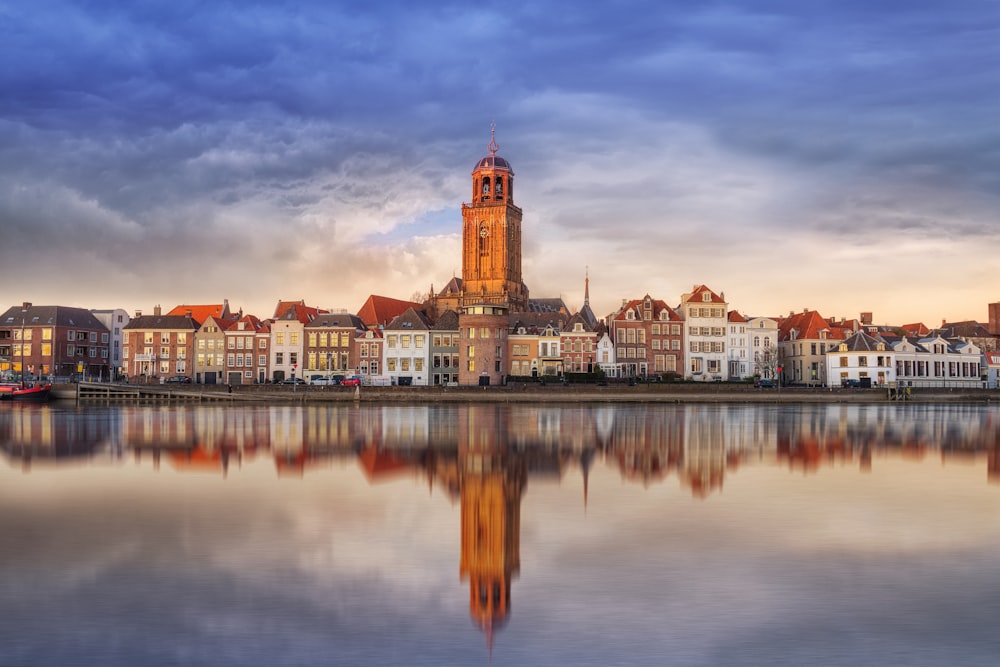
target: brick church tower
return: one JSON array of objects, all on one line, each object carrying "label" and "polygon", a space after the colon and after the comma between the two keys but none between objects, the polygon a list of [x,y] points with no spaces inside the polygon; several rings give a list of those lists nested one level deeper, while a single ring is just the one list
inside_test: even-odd
[{"label": "brick church tower", "polygon": [[473,196],[471,204],[463,204],[462,306],[477,304],[496,304],[506,306],[514,312],[527,310],[528,290],[522,281],[521,266],[521,232],[522,210],[513,203],[514,173],[509,163],[497,154],[494,126],[491,130],[491,140],[488,146],[489,154],[478,161],[472,173]]}]

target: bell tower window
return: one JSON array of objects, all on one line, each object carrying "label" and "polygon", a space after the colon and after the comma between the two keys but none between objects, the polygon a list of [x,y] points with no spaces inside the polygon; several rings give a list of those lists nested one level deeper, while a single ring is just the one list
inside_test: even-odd
[{"label": "bell tower window", "polygon": [[484,177],[483,182],[482,189],[483,199],[490,199],[490,177]]},{"label": "bell tower window", "polygon": [[503,178],[498,176],[495,183],[495,193],[498,198],[503,196]]}]

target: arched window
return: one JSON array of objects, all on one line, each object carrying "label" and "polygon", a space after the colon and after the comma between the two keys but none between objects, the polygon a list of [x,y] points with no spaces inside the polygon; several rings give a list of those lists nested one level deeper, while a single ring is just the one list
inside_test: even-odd
[{"label": "arched window", "polygon": [[489,177],[484,177],[483,181],[482,194],[485,195],[490,195],[490,181]]},{"label": "arched window", "polygon": [[503,180],[501,177],[497,177],[495,185],[495,194],[499,197],[503,196]]}]

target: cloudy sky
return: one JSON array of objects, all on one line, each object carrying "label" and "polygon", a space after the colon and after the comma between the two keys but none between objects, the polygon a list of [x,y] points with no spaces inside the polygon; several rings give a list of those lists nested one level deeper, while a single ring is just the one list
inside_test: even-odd
[{"label": "cloudy sky", "polygon": [[592,308],[603,316],[624,299],[650,294],[674,305],[693,284],[706,284],[747,315],[774,315],[810,308],[838,318],[872,310],[878,323],[986,319],[986,304],[1000,299],[994,276],[1000,266],[1000,5],[991,0],[944,3],[919,0],[555,3],[273,2],[0,0],[0,298],[5,306],[21,302],[135,309],[221,301],[269,317],[278,299],[305,299],[310,305],[356,310],[371,293],[407,298],[460,274],[461,203],[471,197],[471,168],[487,151],[493,121],[500,150],[516,170],[516,202],[524,211],[524,278],[534,296],[559,296],[579,308],[589,266]]}]

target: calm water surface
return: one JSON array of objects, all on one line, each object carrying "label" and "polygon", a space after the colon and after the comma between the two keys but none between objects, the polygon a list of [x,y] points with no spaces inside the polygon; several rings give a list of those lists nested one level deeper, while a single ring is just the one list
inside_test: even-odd
[{"label": "calm water surface", "polygon": [[911,665],[997,665],[1000,644],[1000,409],[988,406],[864,405],[722,405],[522,406],[126,407],[22,406],[0,405],[0,619],[0,665]]}]

